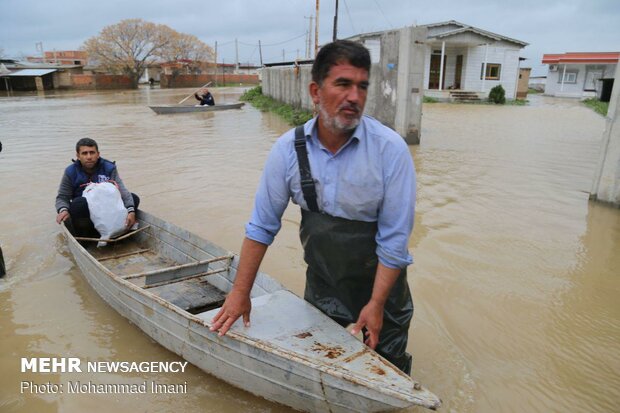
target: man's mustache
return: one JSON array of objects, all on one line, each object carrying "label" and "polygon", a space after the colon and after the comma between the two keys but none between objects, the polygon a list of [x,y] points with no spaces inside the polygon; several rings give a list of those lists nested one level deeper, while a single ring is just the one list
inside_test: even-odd
[{"label": "man's mustache", "polygon": [[341,105],[338,109],[340,110],[338,111],[345,110],[349,110],[354,111],[357,113],[359,113],[361,111],[359,105],[355,104],[349,104],[348,103]]}]

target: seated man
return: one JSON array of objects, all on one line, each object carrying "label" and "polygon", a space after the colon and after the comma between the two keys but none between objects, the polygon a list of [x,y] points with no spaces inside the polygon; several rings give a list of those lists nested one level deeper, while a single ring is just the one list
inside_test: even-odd
[{"label": "seated man", "polygon": [[58,224],[71,218],[70,222],[75,236],[99,237],[98,233],[95,229],[90,217],[87,201],[82,195],[85,188],[90,182],[99,182],[114,181],[118,185],[124,205],[128,212],[127,219],[125,224],[127,228],[131,228],[136,220],[135,212],[138,207],[140,201],[138,196],[128,191],[120,178],[116,165],[112,162],[100,157],[97,143],[91,138],[82,138],[77,142],[76,147],[77,160],[65,169],[59,188],[55,204]]},{"label": "seated man", "polygon": [[195,98],[200,101],[200,106],[211,106],[215,105],[214,99],[211,93],[205,88],[194,94]]}]

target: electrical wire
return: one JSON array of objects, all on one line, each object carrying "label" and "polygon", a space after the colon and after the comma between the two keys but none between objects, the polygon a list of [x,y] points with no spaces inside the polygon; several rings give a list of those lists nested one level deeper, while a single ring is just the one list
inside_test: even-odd
[{"label": "electrical wire", "polygon": [[347,14],[348,17],[351,25],[353,29],[353,33],[358,33],[358,31],[356,29],[350,14],[348,6],[346,0],[343,0],[344,2],[345,7]]},{"label": "electrical wire", "polygon": [[375,3],[379,9],[381,13],[390,27],[391,28],[393,29],[394,27],[387,18],[385,14],[379,4],[377,0],[374,0]]}]

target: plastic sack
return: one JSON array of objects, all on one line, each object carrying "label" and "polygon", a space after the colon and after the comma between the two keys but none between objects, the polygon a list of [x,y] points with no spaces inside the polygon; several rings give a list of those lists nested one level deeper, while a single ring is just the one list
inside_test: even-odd
[{"label": "plastic sack", "polygon": [[[103,182],[101,183],[90,183],[86,187],[82,195],[86,198],[91,219],[96,229],[100,234],[102,239],[109,239],[126,231],[125,223],[127,218],[128,212],[123,203],[119,189],[111,182]],[[101,247],[108,244],[105,242],[99,242],[96,247]]]}]

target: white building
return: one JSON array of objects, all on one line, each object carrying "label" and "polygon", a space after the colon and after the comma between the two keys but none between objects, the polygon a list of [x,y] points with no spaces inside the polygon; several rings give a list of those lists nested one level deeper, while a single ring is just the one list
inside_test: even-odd
[{"label": "white building", "polygon": [[[423,25],[428,31],[426,44],[425,79],[425,95],[442,99],[458,92],[470,92],[484,98],[494,86],[501,84],[506,92],[506,98],[515,99],[519,74],[520,50],[529,44],[528,43],[451,20],[446,22]],[[350,40],[362,41],[372,51],[373,39],[379,38],[384,31],[353,36]]]},{"label": "white building", "polygon": [[549,64],[546,84],[544,93],[549,96],[583,98],[600,96],[605,82],[600,79],[613,79],[620,56],[619,52],[571,52],[562,54],[543,54],[542,64]]}]

